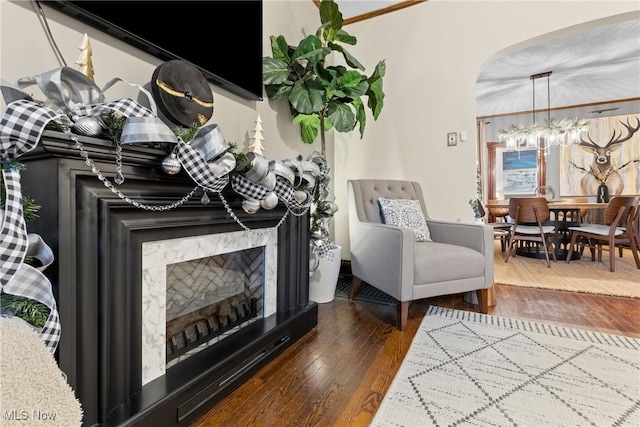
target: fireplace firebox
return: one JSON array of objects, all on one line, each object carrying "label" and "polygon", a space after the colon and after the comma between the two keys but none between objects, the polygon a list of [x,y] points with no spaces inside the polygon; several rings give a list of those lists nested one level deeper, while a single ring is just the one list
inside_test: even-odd
[{"label": "fireplace firebox", "polygon": [[[241,209],[242,198],[230,190],[222,193],[238,219],[250,230],[245,230],[232,217],[216,196],[210,193],[211,203],[201,204],[201,189],[184,203],[170,210],[136,208],[103,185],[65,134],[47,131],[36,149],[21,158],[27,169],[22,172],[23,192],[42,206],[39,219],[28,225],[28,231],[40,234],[55,253],[55,262],[44,271],[53,284],[63,330],[56,357],[83,407],[83,426],[129,426],[188,425],[271,360],[317,325],[317,304],[308,298],[309,215],[289,215],[280,223],[287,210],[281,203],[274,209],[248,214]],[[166,153],[153,148],[132,146],[124,149],[122,170],[125,180],[118,188],[133,200],[152,206],[169,205],[189,193],[196,185],[183,173],[169,177],[159,168]],[[167,303],[167,280],[171,282],[172,269],[184,270],[189,264],[209,268],[208,275],[218,274],[219,264],[234,264],[220,286],[224,289],[206,305],[190,312],[170,311],[174,298]],[[79,139],[104,175],[111,178],[115,175],[115,154],[111,142],[90,138]],[[159,268],[147,256],[163,243],[170,249],[183,246],[188,249],[172,251],[179,256]],[[260,274],[243,272],[237,265],[251,263]],[[180,255],[193,249],[204,250],[181,260]],[[220,242],[236,241],[229,248]],[[158,345],[149,345],[148,338],[158,341]]]}]

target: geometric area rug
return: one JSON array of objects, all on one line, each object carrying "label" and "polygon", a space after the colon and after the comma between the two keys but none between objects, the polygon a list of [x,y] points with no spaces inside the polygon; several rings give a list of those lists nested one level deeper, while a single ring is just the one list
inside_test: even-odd
[{"label": "geometric area rug", "polygon": [[632,338],[432,306],[424,318],[405,358],[370,426],[580,426],[640,426],[640,340]]}]

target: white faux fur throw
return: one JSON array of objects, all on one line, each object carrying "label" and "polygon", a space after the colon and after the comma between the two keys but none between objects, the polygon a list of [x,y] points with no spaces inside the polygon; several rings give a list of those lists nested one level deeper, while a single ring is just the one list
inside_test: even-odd
[{"label": "white faux fur throw", "polygon": [[55,359],[35,330],[23,320],[16,317],[8,318],[0,317],[0,426],[62,426],[66,427],[81,426],[83,413],[80,403],[77,399],[73,390],[66,381]]}]

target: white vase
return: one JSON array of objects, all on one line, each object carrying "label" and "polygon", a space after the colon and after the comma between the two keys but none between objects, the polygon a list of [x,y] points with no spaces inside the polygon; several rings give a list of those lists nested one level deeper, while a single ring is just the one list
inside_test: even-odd
[{"label": "white vase", "polygon": [[335,245],[329,252],[333,254],[333,259],[329,260],[321,257],[317,268],[311,276],[309,280],[309,299],[318,303],[328,303],[334,300],[336,288],[340,270],[341,260],[341,246]]}]

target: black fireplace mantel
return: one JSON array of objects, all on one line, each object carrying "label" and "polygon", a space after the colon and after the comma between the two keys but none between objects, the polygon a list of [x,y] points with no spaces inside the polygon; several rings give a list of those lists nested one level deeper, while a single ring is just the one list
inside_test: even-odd
[{"label": "black fireplace mantel", "polygon": [[[55,262],[44,271],[52,283],[60,315],[62,334],[56,357],[83,407],[83,426],[114,425],[187,425],[240,385],[261,367],[317,325],[317,304],[308,297],[309,235],[309,217],[291,215],[278,227],[277,288],[277,313],[255,322],[236,333],[168,370],[164,375],[141,387],[141,330],[142,326],[141,249],[144,242],[242,230],[215,194],[209,194],[211,202],[206,205],[200,203],[201,189],[179,207],[165,211],[154,211],[133,207],[100,182],[65,133],[47,131],[36,149],[21,158],[27,169],[22,172],[23,193],[41,205],[38,219],[28,225],[29,232],[40,234],[54,252]],[[196,186],[184,172],[173,176],[165,174],[160,167],[165,152],[147,147],[129,146],[123,150],[123,174],[126,182],[117,187],[131,199],[149,205],[171,204],[190,192]],[[247,214],[241,208],[242,198],[230,189],[222,193],[239,219],[250,229],[275,227],[287,210],[281,203],[274,209]],[[99,169],[112,180],[115,173],[115,152],[110,141],[81,137],[81,142]]]}]

